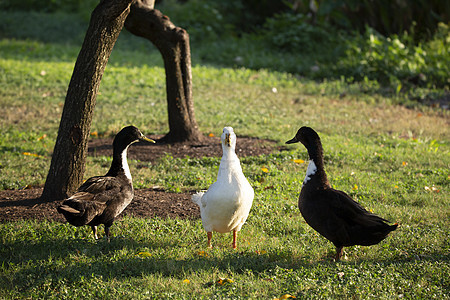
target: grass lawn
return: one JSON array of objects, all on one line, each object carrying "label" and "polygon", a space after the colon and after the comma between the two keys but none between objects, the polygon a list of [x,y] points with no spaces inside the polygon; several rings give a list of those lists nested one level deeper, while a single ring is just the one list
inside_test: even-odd
[{"label": "grass lawn", "polygon": [[[274,299],[286,294],[305,299],[330,298],[421,298],[450,299],[450,208],[449,187],[450,148],[449,111],[411,103],[406,94],[386,94],[375,81],[348,83],[345,79],[319,82],[281,72],[210,66],[196,59],[193,46],[193,89],[196,117],[202,133],[220,135],[223,126],[233,126],[238,137],[249,136],[273,139],[281,144],[293,137],[299,126],[312,126],[320,135],[324,146],[326,171],[333,187],[346,191],[367,208],[401,226],[386,239],[376,246],[345,248],[347,259],[335,264],[331,259],[334,247],[305,223],[297,207],[297,199],[306,170],[307,152],[300,143],[289,147],[287,151],[241,159],[243,170],[255,190],[255,200],[248,220],[241,231],[238,251],[231,249],[231,234],[214,234],[214,249],[206,249],[206,235],[199,220],[124,218],[113,225],[113,238],[109,243],[105,240],[94,241],[89,228],[76,228],[62,223],[27,221],[0,224],[0,299],[33,298],[82,299],[95,297],[108,299],[191,298]],[[85,27],[70,16],[48,16],[47,35],[32,28],[21,28],[22,34],[0,35],[0,189],[16,189],[43,184],[48,171],[66,91]],[[146,134],[162,134],[168,132],[164,72],[161,59],[155,49],[127,34],[121,34],[102,80],[91,130],[101,136],[111,136],[127,124],[134,124]],[[129,161],[136,189],[159,185],[170,191],[205,190],[216,178],[220,158],[180,159],[167,157],[147,167],[136,169],[137,161]],[[86,178],[106,172],[109,157],[88,157]],[[67,22],[71,27],[51,28],[51,22]],[[49,33],[55,33],[55,43]]]}]

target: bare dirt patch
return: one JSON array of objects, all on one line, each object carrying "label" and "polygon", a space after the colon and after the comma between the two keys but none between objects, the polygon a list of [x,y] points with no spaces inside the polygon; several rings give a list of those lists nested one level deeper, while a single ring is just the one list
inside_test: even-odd
[{"label": "bare dirt patch", "polygon": [[[219,137],[205,137],[204,141],[200,143],[194,143],[190,142],[170,144],[162,144],[158,143],[154,144],[141,142],[132,145],[128,151],[128,158],[133,159],[138,159],[142,161],[148,161],[153,162],[168,154],[176,158],[191,157],[195,158],[206,157],[219,157],[223,154]],[[275,141],[268,140],[249,137],[238,137],[236,153],[239,157],[252,156],[256,156],[270,153],[277,149],[281,150],[285,147],[277,147]],[[89,142],[88,153],[93,156],[112,156],[112,138],[106,139],[98,139],[93,139]],[[151,138],[157,140],[163,136],[148,136]]]},{"label": "bare dirt patch", "polygon": [[[145,189],[137,189],[135,193],[134,201],[124,210],[121,216],[130,215],[137,217],[151,218],[157,216],[164,218],[200,218],[199,207],[190,201],[191,193],[169,193],[161,190]],[[55,209],[61,202],[40,203],[39,198],[42,192],[42,187],[20,190],[6,190],[0,191],[0,222],[5,222],[26,219],[44,220],[65,222],[64,218]],[[219,137],[207,137],[203,143],[151,144],[138,143],[130,146],[128,158],[154,162],[168,154],[175,158],[180,158],[188,156],[193,158],[221,156],[222,151]],[[283,146],[277,146],[274,141],[248,137],[238,137],[237,153],[239,157],[256,156],[282,150]],[[88,155],[97,156],[112,156],[112,138],[99,138],[89,141]],[[150,137],[158,140],[159,136],[151,136]]]}]

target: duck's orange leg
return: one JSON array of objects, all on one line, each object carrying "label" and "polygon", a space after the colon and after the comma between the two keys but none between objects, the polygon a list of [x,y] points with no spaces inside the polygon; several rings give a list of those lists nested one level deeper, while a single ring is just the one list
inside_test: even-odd
[{"label": "duck's orange leg", "polygon": [[237,248],[237,231],[235,230],[233,230],[233,239],[232,248],[235,249]]}]

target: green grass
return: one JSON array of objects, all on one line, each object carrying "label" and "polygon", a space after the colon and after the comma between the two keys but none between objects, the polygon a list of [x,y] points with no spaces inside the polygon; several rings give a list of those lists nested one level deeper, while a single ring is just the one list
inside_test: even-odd
[{"label": "green grass", "polygon": [[[108,299],[191,298],[273,299],[287,293],[303,299],[329,298],[421,298],[448,299],[450,286],[450,205],[449,196],[450,136],[448,127],[449,111],[413,103],[407,94],[383,93],[383,87],[373,81],[350,83],[343,79],[317,82],[282,72],[210,66],[194,60],[193,77],[196,118],[203,133],[219,135],[224,126],[232,125],[238,136],[252,136],[271,139],[281,144],[292,137],[300,126],[307,125],[318,130],[324,145],[326,170],[333,186],[347,192],[369,209],[402,226],[378,246],[346,248],[347,260],[335,264],[330,259],[334,250],[331,244],[306,225],[297,208],[297,200],[307,163],[295,163],[294,159],[307,160],[306,150],[299,144],[269,155],[241,158],[243,170],[255,190],[255,199],[250,215],[239,236],[239,250],[231,250],[231,235],[214,234],[214,250],[206,249],[206,235],[199,220],[122,218],[113,225],[111,242],[93,240],[90,228],[77,228],[61,223],[28,221],[0,223],[0,298],[104,298]],[[51,40],[51,27],[46,22],[47,35],[31,29],[22,29],[24,36],[4,30],[0,40],[0,190],[43,185],[48,170],[67,88],[82,37],[83,25],[73,20],[73,39],[62,33]],[[103,78],[91,129],[101,136],[111,136],[126,124],[135,124],[146,134],[162,134],[168,132],[164,72],[158,52],[125,33],[119,39]],[[216,178],[220,158],[178,159],[167,156],[153,164],[131,160],[130,164],[136,189],[159,185],[169,191],[182,192],[207,188]],[[107,157],[88,157],[86,178],[106,172],[111,160]],[[218,285],[218,278],[231,278],[233,283]],[[269,59],[282,60],[277,54],[264,53]],[[440,90],[419,92],[445,93]]]}]

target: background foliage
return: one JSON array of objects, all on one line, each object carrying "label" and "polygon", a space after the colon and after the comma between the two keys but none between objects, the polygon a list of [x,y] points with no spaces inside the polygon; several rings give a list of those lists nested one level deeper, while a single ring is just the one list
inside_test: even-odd
[{"label": "background foliage", "polygon": [[[158,1],[156,7],[169,16],[175,24],[188,30],[193,44],[193,56],[204,62],[229,66],[243,66],[256,69],[267,68],[294,73],[316,79],[344,77],[351,81],[360,81],[366,78],[376,80],[385,85],[393,87],[393,91],[414,86],[449,88],[450,58],[450,32],[449,28],[450,2],[437,0],[408,0],[384,1],[331,0],[249,1],[191,0],[187,1],[165,0]],[[73,0],[17,1],[5,0],[0,3],[0,8],[11,12],[19,10],[38,12],[77,12],[84,21],[88,20],[90,13],[97,2],[93,0],[85,1]],[[254,48],[285,53],[282,60],[268,59],[265,55],[254,56]],[[196,52],[196,44],[209,43],[208,50]],[[8,28],[3,28],[3,35],[8,35]]]}]

